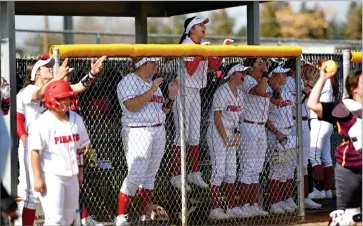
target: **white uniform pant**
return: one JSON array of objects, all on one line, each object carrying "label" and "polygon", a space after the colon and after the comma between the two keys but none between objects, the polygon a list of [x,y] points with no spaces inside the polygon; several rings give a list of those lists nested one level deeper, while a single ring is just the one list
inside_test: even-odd
[{"label": "white uniform pant", "polygon": [[331,147],[330,141],[331,135],[333,131],[333,125],[327,122],[318,120],[319,119],[312,119],[310,123],[311,129],[310,133],[311,137],[310,148],[310,156],[309,158],[311,163],[313,167],[317,165],[323,165],[324,167],[328,167],[332,166]]},{"label": "white uniform pant", "polygon": [[[303,157],[304,171],[304,175],[307,175],[308,161],[309,161],[310,153],[310,130],[308,122],[308,120],[303,120],[302,123],[302,133]],[[293,135],[297,137],[297,128],[296,125],[292,132]]]},{"label": "white uniform pant", "polygon": [[[201,113],[201,103],[200,90],[196,88],[191,88],[185,87],[185,120],[184,122],[186,126],[186,140],[189,145],[199,145],[200,141],[200,135]],[[173,106],[173,116],[176,134],[175,135],[175,144],[179,146],[181,145],[180,124],[180,108],[179,110],[180,102],[180,92],[175,99]]]},{"label": "white uniform pant", "polygon": [[[208,129],[207,136],[207,140],[209,148],[211,160],[212,169],[211,182],[212,185],[220,186],[223,182],[232,184],[235,183],[236,177],[237,166],[236,159],[236,153],[237,147],[226,147],[223,140],[214,125],[210,125]],[[226,130],[227,136],[231,139],[233,136],[233,130]]]},{"label": "white uniform pant", "polygon": [[79,206],[79,183],[77,175],[69,177],[62,176],[58,176],[51,174],[44,174],[44,180],[46,187],[46,192],[42,194],[39,194],[40,201],[43,208],[45,218],[44,225],[71,225],[76,219],[76,211]]},{"label": "white uniform pant", "polygon": [[[39,201],[38,196],[34,190],[33,181],[34,180],[33,171],[31,165],[31,159],[30,152],[26,146],[26,148],[21,144],[20,144],[18,149],[19,167],[19,182],[17,187],[18,191],[18,196],[22,199],[24,200],[23,207],[30,209],[36,209],[36,205],[38,205]],[[21,208],[20,205],[19,208]]]},{"label": "white uniform pant", "polygon": [[257,125],[243,122],[241,125],[241,140],[240,145],[238,149],[238,153],[240,162],[240,166],[241,172],[239,177],[239,181],[246,184],[259,184],[259,174],[263,171],[263,167],[266,155],[267,145],[267,139],[265,127],[264,125]]},{"label": "white uniform pant", "polygon": [[122,131],[123,149],[126,155],[126,159],[128,168],[128,173],[122,184],[121,192],[130,196],[134,196],[137,189],[140,185],[144,188],[150,190],[154,189],[155,178],[165,151],[165,129],[164,125],[157,127],[151,127],[135,128],[123,127]]},{"label": "white uniform pant", "polygon": [[[296,166],[296,160],[292,160],[291,162],[283,163],[274,163],[272,162],[271,166],[270,164],[269,179],[273,180],[277,180],[281,182],[285,182],[289,179],[294,179],[294,174]],[[277,140],[275,135],[270,131],[267,132],[268,136],[268,148],[271,153],[275,151],[281,151],[283,150],[278,150],[278,140]],[[291,128],[289,129],[278,129],[283,135],[288,136],[292,134],[292,130]]]}]

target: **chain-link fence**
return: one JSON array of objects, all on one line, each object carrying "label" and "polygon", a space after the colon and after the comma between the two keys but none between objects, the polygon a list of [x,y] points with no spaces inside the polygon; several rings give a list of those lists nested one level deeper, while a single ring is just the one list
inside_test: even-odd
[{"label": "chain-link fence", "polygon": [[[34,56],[38,55],[46,50],[53,44],[65,44],[65,39],[72,40],[72,44],[85,44],[83,43],[94,44],[129,43],[135,43],[135,34],[131,33],[94,32],[84,31],[67,31],[41,30],[17,29],[16,32],[17,52],[20,57],[30,55]],[[362,40],[308,40],[304,39],[282,38],[260,37],[261,45],[276,46],[286,46],[297,45],[302,47],[304,53],[331,53],[340,52],[344,49],[349,49],[359,51],[362,49]],[[181,35],[175,34],[148,34],[148,43],[153,44],[157,43],[162,44],[178,43]],[[243,45],[247,44],[247,37],[235,37],[213,36],[208,36],[207,39],[213,43],[211,44],[222,44],[224,39],[229,38],[235,39],[235,44]]]},{"label": "chain-link fence", "polygon": [[[262,58],[226,57],[221,63],[219,58],[201,59],[198,68],[192,65],[194,58],[186,58],[186,68],[179,58],[163,58],[158,63],[158,70],[153,79],[164,78],[160,88],[144,105],[133,108],[131,103],[126,101],[148,90],[154,83],[144,73],[152,75],[155,65],[148,64],[135,72],[135,65],[129,58],[110,58],[105,62],[103,71],[92,86],[85,92],[79,95],[81,106],[78,113],[84,118],[93,146],[87,155],[87,165],[81,200],[87,206],[88,212],[101,222],[112,223],[117,215],[122,215],[126,204],[131,201],[127,207],[128,221],[137,224],[149,210],[145,206],[150,203],[150,191],[152,191],[152,202],[165,210],[169,219],[168,223],[180,226],[182,218],[182,187],[186,192],[188,225],[232,225],[236,224],[259,225],[293,224],[298,221],[298,208],[299,204],[297,172],[302,166],[298,165],[296,143],[295,94],[295,76],[298,71],[295,58]],[[69,65],[75,69],[70,76],[70,82],[77,83],[90,69],[90,59],[80,59],[70,58]],[[303,59],[312,63],[322,58],[335,60],[340,66],[337,75],[338,99],[342,94],[341,54],[328,54],[324,55],[304,54]],[[173,104],[163,108],[161,101],[168,99],[173,91],[170,85],[176,79],[180,79],[186,73],[193,75],[186,78],[179,92],[186,92],[182,95],[178,94]],[[29,59],[17,59],[17,74],[20,89]],[[334,134],[331,139],[332,151],[340,141],[340,138]],[[183,117],[186,129],[184,137],[181,132],[180,121]],[[155,208],[153,217],[163,216],[163,210]],[[186,170],[186,180],[183,188],[181,176],[182,169]],[[184,118],[179,108],[180,101],[185,101]],[[184,157],[183,147],[180,139],[185,139],[186,144]],[[181,161],[185,156],[186,168],[182,168]],[[167,112],[164,119],[163,109]]]}]

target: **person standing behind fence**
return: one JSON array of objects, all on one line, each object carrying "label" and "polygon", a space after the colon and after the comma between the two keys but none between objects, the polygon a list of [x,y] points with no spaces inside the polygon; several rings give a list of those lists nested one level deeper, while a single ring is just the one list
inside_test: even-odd
[{"label": "person standing behind fence", "polygon": [[[306,209],[317,209],[321,208],[321,204],[319,204],[308,198],[309,185],[308,172],[308,165],[310,150],[310,130],[308,120],[310,111],[306,105],[310,91],[312,87],[310,84],[314,75],[316,70],[314,65],[308,63],[302,64],[302,77],[301,81],[302,97],[302,135],[303,149],[304,183],[304,204]],[[290,71],[287,76],[286,83],[282,88],[285,92],[292,95],[296,98],[296,81],[296,76],[294,68],[290,68]],[[292,106],[293,119],[296,121],[296,106],[294,103]],[[289,61],[284,64],[290,66],[295,63],[295,58],[293,62]],[[292,131],[296,132],[296,126]],[[295,174],[292,171],[291,174]],[[293,102],[295,103],[295,99]]]},{"label": "person standing behind fence", "polygon": [[263,166],[265,159],[265,155],[267,147],[267,140],[265,126],[267,120],[270,101],[267,93],[268,81],[267,75],[268,69],[266,63],[262,58],[255,58],[251,59],[247,59],[247,63],[251,68],[249,74],[245,78],[244,82],[241,86],[243,94],[243,103],[244,109],[240,117],[241,123],[241,139],[238,151],[241,172],[238,179],[239,183],[239,198],[242,205],[242,210],[252,216],[264,216],[268,214],[258,203],[259,179],[259,175],[263,170]]},{"label": "person standing behind fence", "polygon": [[[208,184],[204,183],[200,170],[200,135],[201,113],[201,102],[200,89],[205,88],[207,84],[207,71],[209,67],[215,71],[217,71],[222,61],[222,57],[184,57],[185,65],[185,72],[180,76],[185,76],[185,119],[187,138],[186,142],[189,146],[188,151],[188,161],[190,168],[190,172],[187,177],[188,182],[203,188],[208,188]],[[180,107],[180,99],[178,96],[173,106],[173,114],[176,133],[172,153],[172,160],[173,174],[170,180],[171,184],[176,188],[181,189],[181,151],[180,118],[179,105]],[[206,45],[210,43],[202,41],[206,34],[206,25],[209,21],[209,18],[196,17],[192,17],[185,20],[184,27],[185,31],[180,40],[179,44],[195,44]],[[223,44],[230,44],[234,40],[226,39]],[[191,190],[190,186],[187,183],[186,188],[189,192]]]},{"label": "person standing behind fence", "polygon": [[29,132],[29,148],[31,151],[31,165],[33,170],[34,184],[34,190],[40,193],[39,197],[44,213],[45,218],[44,225],[70,225],[77,222],[77,218],[76,211],[79,207],[79,187],[83,182],[83,150],[90,144],[90,140],[82,118],[75,112],[79,107],[79,102],[75,93],[68,82],[61,80],[50,82],[44,92],[44,99],[48,110],[41,114]]},{"label": "person standing behind fence", "polygon": [[[333,131],[333,126],[329,123],[325,121],[320,121],[315,113],[311,110],[310,117],[311,121],[310,122],[311,132],[310,156],[309,159],[313,168],[313,176],[315,183],[315,187],[313,188],[313,192],[308,195],[308,198],[313,199],[322,199],[327,198],[331,199],[332,195],[331,188],[333,180],[333,167],[331,153],[331,142],[330,138]],[[320,101],[325,102],[330,102],[336,99],[338,94],[338,90],[337,83],[335,77],[331,77],[333,78],[328,79],[325,85],[320,97]],[[327,60],[319,60],[316,67],[320,70],[322,63]]]},{"label": "person standing behind fence", "polygon": [[272,97],[271,101],[275,104],[270,104],[268,119],[266,126],[268,130],[268,144],[269,150],[272,156],[277,155],[277,161],[273,158],[270,163],[269,182],[269,193],[272,204],[270,208],[270,213],[279,214],[287,212],[294,212],[298,207],[294,201],[293,197],[294,189],[294,177],[290,178],[290,174],[295,171],[296,165],[296,136],[293,135],[294,122],[293,117],[292,107],[294,103],[294,96],[290,93],[285,92],[285,90],[281,88],[286,82],[286,73],[290,71],[290,68],[284,68],[280,66],[272,71],[269,76],[270,93],[272,93]]},{"label": "person standing behind fence", "polygon": [[[210,122],[207,133],[207,140],[210,152],[212,166],[211,185],[212,208],[209,215],[210,219],[217,220],[233,218],[247,217],[240,207],[235,205],[235,184],[237,170],[236,153],[240,138],[240,134],[237,129],[239,117],[242,110],[242,95],[238,87],[243,83],[247,68],[238,63],[231,63],[226,67],[224,79],[228,80],[216,90],[214,95],[210,117]],[[227,197],[227,211],[225,211],[219,206],[220,196],[220,185],[225,182]]]},{"label": "person standing behind fence", "polygon": [[[69,74],[68,59],[64,60],[63,64],[59,67],[57,76],[53,79],[52,68],[55,63],[54,58],[49,58],[43,54],[38,61],[35,61],[28,65],[26,71],[26,76],[24,82],[24,87],[17,95],[17,134],[19,138],[19,146],[18,151],[20,171],[19,176],[18,192],[19,208],[22,208],[22,225],[33,225],[34,223],[36,212],[36,206],[39,202],[31,185],[30,177],[32,174],[32,170],[29,164],[28,147],[28,133],[40,115],[47,109],[43,98],[44,94],[44,90],[49,82],[63,79]],[[78,93],[85,91],[92,84],[102,67],[102,63],[106,57],[105,56],[98,59],[95,63],[92,58],[91,67],[91,72],[82,78],[80,82],[71,86],[73,91]]]},{"label": "person standing behind fence", "polygon": [[10,86],[8,82],[2,77],[0,79],[0,83],[1,101],[0,99],[1,108],[3,115],[7,115],[10,107]]},{"label": "person standing behind fence", "polygon": [[127,208],[140,185],[142,188],[140,195],[140,221],[145,221],[150,220],[150,214],[149,210],[152,205],[152,197],[156,175],[159,169],[161,161],[165,151],[166,136],[164,122],[165,124],[165,113],[169,112],[179,89],[179,82],[175,81],[169,84],[168,89],[168,99],[164,100],[161,89],[159,87],[163,82],[164,78],[157,78],[152,81],[152,77],[157,71],[159,58],[144,57],[132,59],[135,70],[135,72],[129,74],[120,81],[117,87],[117,95],[122,111],[122,133],[123,149],[125,153],[128,169],[128,173],[122,184],[118,198],[117,211],[117,216],[115,220],[115,225],[129,225],[127,218]]},{"label": "person standing behind fence", "polygon": [[344,137],[341,143],[336,149],[335,154],[336,165],[335,168],[335,176],[337,203],[337,210],[330,213],[331,220],[329,226],[357,225],[357,222],[361,222],[362,216],[361,214],[362,202],[362,70],[352,71],[346,79],[345,86],[349,98],[344,99],[336,103],[332,102],[322,102],[320,96],[328,79],[335,77],[336,71],[329,73],[325,72],[326,64],[323,64],[320,71],[320,77],[311,92],[307,105],[317,116],[319,120],[323,120],[334,125],[338,133]]}]

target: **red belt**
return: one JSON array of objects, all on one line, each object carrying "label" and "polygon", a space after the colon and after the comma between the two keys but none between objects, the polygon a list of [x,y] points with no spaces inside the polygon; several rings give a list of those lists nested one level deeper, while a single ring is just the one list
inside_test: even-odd
[{"label": "red belt", "polygon": [[[304,117],[303,115],[302,120],[305,121],[309,120],[309,117],[305,116]],[[296,120],[296,117],[293,117],[294,120]]]},{"label": "red belt", "polygon": [[129,126],[129,128],[140,128],[155,127],[159,127],[163,124],[154,124],[156,125],[142,126]]},{"label": "red belt", "polygon": [[244,119],[243,122],[251,124],[260,125],[265,125],[265,122],[255,122]]}]

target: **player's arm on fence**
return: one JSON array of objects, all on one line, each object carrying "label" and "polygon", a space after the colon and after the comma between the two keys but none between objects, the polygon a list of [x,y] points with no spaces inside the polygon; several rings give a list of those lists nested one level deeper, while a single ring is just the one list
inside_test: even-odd
[{"label": "player's arm on fence", "polygon": [[91,59],[91,69],[89,73],[85,76],[83,77],[79,83],[71,85],[72,90],[77,93],[79,93],[83,92],[88,89],[95,80],[99,74],[103,69],[103,62],[106,58],[108,56],[103,56],[100,58],[95,62],[94,59]]},{"label": "player's arm on fence", "polygon": [[163,106],[163,110],[165,114],[169,113],[172,108],[174,101],[178,93],[179,87],[180,85],[178,80],[174,80],[173,82],[169,83],[168,88],[168,99],[164,102]]},{"label": "player's arm on fence", "polygon": [[315,113],[320,118],[322,117],[323,109],[323,107],[320,101],[320,97],[323,90],[325,84],[327,80],[336,74],[336,70],[332,71],[334,72],[329,72],[329,73],[325,71],[327,65],[324,61],[321,68],[320,69],[320,76],[318,80],[311,91],[309,98],[307,102],[307,107]]}]

